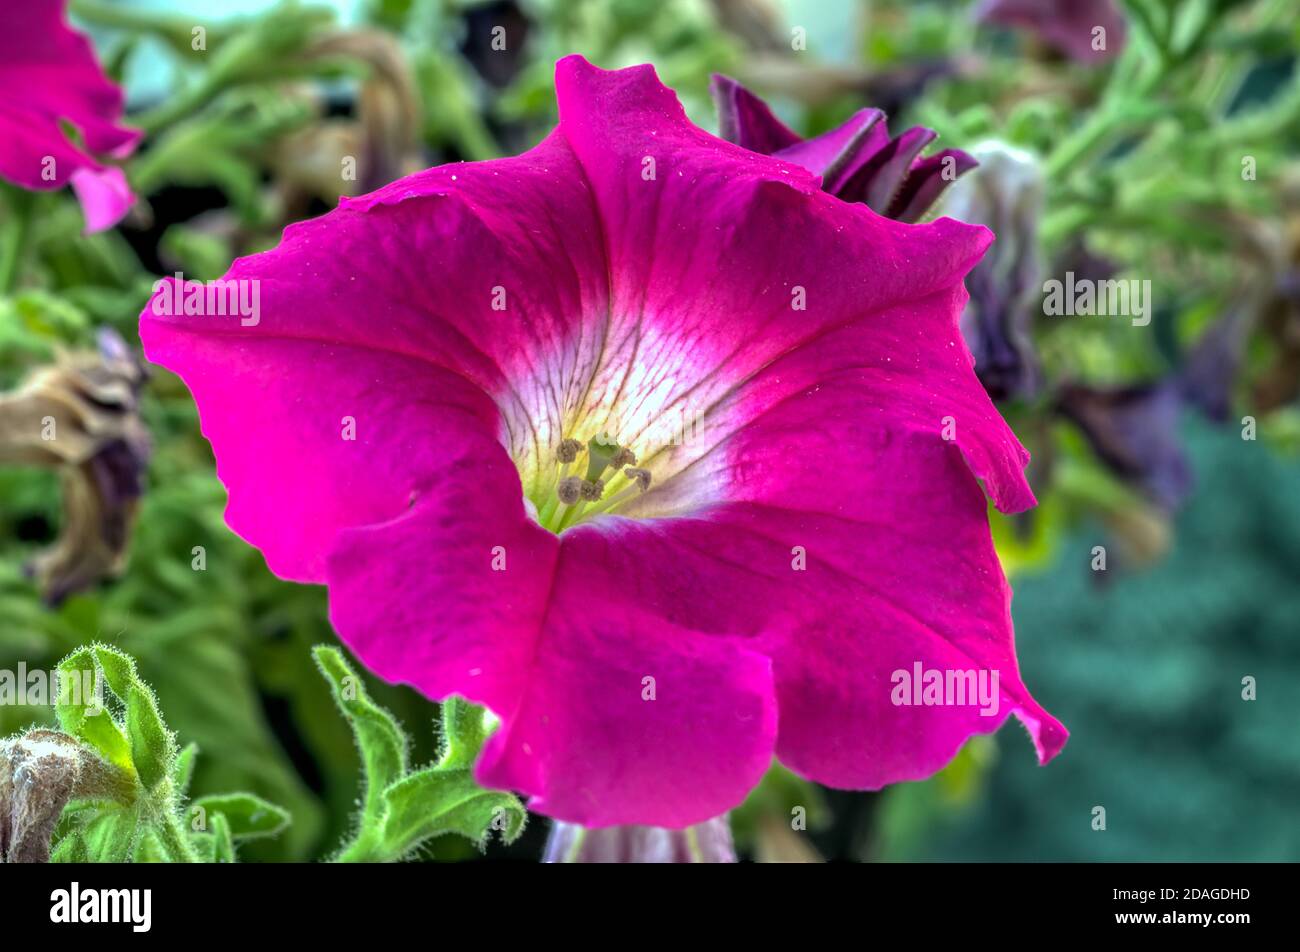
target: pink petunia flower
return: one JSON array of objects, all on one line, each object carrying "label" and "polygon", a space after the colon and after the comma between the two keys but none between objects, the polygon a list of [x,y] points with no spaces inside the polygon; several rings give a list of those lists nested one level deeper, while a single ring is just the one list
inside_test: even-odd
[{"label": "pink petunia flower", "polygon": [[[88,233],[106,230],[121,221],[134,199],[121,169],[101,164],[94,156],[107,155],[120,159],[132,152],[140,133],[117,125],[123,114],[123,94],[100,69],[89,41],[69,27],[64,16],[65,0],[25,0],[6,9],[0,37],[0,178],[29,190],[51,190],[71,185],[82,207]],[[72,126],[79,141],[72,141],[64,124]]]},{"label": "pink petunia flower", "polygon": [[973,157],[959,149],[948,149],[923,158],[919,153],[938,136],[931,128],[913,127],[891,138],[883,111],[863,108],[838,127],[806,141],[779,120],[763,100],[729,77],[715,73],[710,84],[718,111],[721,137],[748,149],[799,165],[821,178],[823,189],[844,201],[861,202],[883,215],[908,223],[919,221],[952,181],[978,164]]},{"label": "pink petunia flower", "polygon": [[[279,248],[235,262],[220,293],[260,302],[258,315],[163,316],[176,296],[164,286],[141,316],[147,356],[178,373],[192,390],[230,498],[226,518],[282,578],[329,585],[331,618],[341,637],[376,674],[439,699],[454,693],[488,706],[502,721],[476,767],[481,782],[530,794],[532,809],[579,824],[687,826],[735,807],[776,757],[802,775],[836,787],[870,788],[931,775],[974,733],[992,732],[1014,711],[1045,762],[1064,745],[1066,731],[1031,698],[1016,672],[1007,586],[991,543],[981,479],[999,508],[1015,512],[1035,503],[1022,471],[1029,458],[979,386],[957,328],[965,275],[991,241],[987,230],[950,220],[907,226],[828,195],[800,165],[746,151],[697,129],[648,65],[608,73],[572,56],[556,66],[560,124],[539,146],[516,158],[431,168],[287,230]],[[965,671],[994,686],[992,704],[955,703],[897,679]]]}]

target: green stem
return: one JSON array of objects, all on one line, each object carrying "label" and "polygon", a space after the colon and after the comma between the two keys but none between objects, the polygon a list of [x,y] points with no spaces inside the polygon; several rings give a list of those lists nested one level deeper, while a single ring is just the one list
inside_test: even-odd
[{"label": "green stem", "polygon": [[190,49],[193,27],[200,25],[192,19],[161,14],[156,10],[139,9],[106,0],[72,0],[70,11],[76,18],[105,27],[161,37],[177,50],[186,51]]},{"label": "green stem", "polygon": [[158,826],[158,832],[164,848],[173,862],[199,863],[200,860],[181,824],[180,820],[173,811],[169,810],[164,812],[162,819]]},{"label": "green stem", "polygon": [[337,863],[365,863],[382,862],[388,859],[383,850],[377,827],[370,830],[362,829],[350,843],[332,857],[328,862]]},{"label": "green stem", "polygon": [[8,212],[0,232],[0,294],[7,294],[13,291],[17,285],[22,258],[30,239],[33,207],[36,199],[32,193],[16,188],[4,188],[4,194],[7,200]]}]

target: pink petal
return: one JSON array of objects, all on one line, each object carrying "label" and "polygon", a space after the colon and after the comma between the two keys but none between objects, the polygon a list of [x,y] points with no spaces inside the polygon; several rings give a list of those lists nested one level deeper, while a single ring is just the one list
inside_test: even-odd
[{"label": "pink petal", "polygon": [[[343,206],[323,218],[289,227],[279,248],[237,261],[224,280],[260,297],[258,320],[247,326],[239,316],[159,316],[164,289],[142,314],[141,333],[148,357],[178,372],[193,389],[231,499],[228,519],[235,530],[265,552],[273,572],[303,581],[323,581],[325,558],[338,529],[391,518],[403,511],[422,480],[434,477],[465,431],[500,436],[534,481],[554,478],[553,464],[542,474],[537,460],[550,457],[567,406],[581,395],[556,388],[558,375],[577,375],[594,363],[600,334],[586,328],[604,316],[604,265],[583,180],[561,140],[552,139],[518,159],[433,170]],[[341,440],[342,417],[357,419],[357,441]],[[507,309],[491,308],[496,287],[505,288]],[[567,228],[538,229],[534,221],[566,222]]]},{"label": "pink petal", "polygon": [[824,190],[836,195],[853,174],[890,142],[883,112],[877,109],[862,109],[840,126],[811,139],[803,141],[774,153],[776,157],[797,163],[822,177]]},{"label": "pink petal", "polygon": [[768,155],[801,142],[800,137],[777,118],[763,100],[729,77],[714,73],[710,84],[719,117],[721,137],[745,149]]},{"label": "pink petal", "polygon": [[[30,190],[50,190],[71,183],[81,199],[87,220],[87,232],[100,231],[118,222],[129,206],[132,198],[120,171],[105,168],[94,159],[93,154],[109,154],[119,158],[129,153],[139,139],[139,132],[116,125],[123,114],[122,91],[104,75],[86,38],[70,29],[63,16],[64,2],[19,3],[6,12],[4,31],[0,31],[0,177]],[[77,129],[87,152],[70,142],[60,123],[67,122]]]},{"label": "pink petal", "polygon": [[354,527],[338,534],[328,564],[332,622],[342,638],[374,672],[390,680],[410,684],[429,696],[442,699],[454,693],[486,705],[507,720],[519,706],[534,675],[534,659],[556,579],[560,539],[525,514],[518,473],[500,444],[485,436],[447,433],[447,458],[430,475],[414,506],[388,522]]},{"label": "pink petal", "polygon": [[70,181],[84,212],[86,222],[85,233],[89,234],[109,229],[123,218],[134,202],[134,196],[121,169],[108,167],[98,171],[83,166],[72,173]]},{"label": "pink petal", "polygon": [[683,827],[717,816],[739,803],[770,766],[777,721],[770,659],[737,640],[714,637],[692,630],[689,619],[669,620],[649,591],[637,592],[636,578],[623,572],[637,551],[616,535],[581,528],[565,534],[544,636],[532,661],[528,691],[523,703],[489,744],[478,771],[483,782],[536,794],[529,807],[549,815],[590,826],[648,822],[658,826]]}]

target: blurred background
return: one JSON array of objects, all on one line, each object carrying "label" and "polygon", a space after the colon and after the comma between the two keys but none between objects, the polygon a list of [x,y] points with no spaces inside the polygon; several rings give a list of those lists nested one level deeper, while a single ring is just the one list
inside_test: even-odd
[{"label": "blurred background", "polygon": [[[607,68],[651,62],[700,126],[718,131],[710,75],[734,76],[803,136],[825,131],[865,106],[886,110],[893,134],[919,124],[978,159],[928,210],[990,225],[999,240],[972,277],[963,328],[981,379],[1034,457],[1029,476],[1041,506],[1017,518],[992,515],[998,547],[1016,591],[1013,607],[1023,678],[1073,735],[1061,757],[1042,769],[1014,720],[996,736],[976,738],[934,779],[867,794],[822,790],[776,768],[734,817],[739,847],[746,858],[815,860],[1300,860],[1300,20],[1293,0],[1002,0],[976,3],[869,0],[359,0],[331,3],[73,0],[73,17],[127,93],[128,122],[146,136],[124,167],[138,202],[118,228],[86,237],[71,193],[38,193],[21,263],[0,289],[0,392],[77,355],[117,366],[138,350],[136,318],[159,274],[219,278],[234,258],[276,245],[283,227],[424,166],[517,153],[535,144],[554,122],[553,61],[574,51]],[[249,788],[292,811],[294,825],[277,839],[247,845],[245,860],[320,857],[348,830],[358,793],[356,748],[308,654],[311,645],[332,642],[323,589],[280,582],[222,522],[225,499],[188,393],[176,378],[154,367],[145,379],[125,374],[133,411],[90,472],[58,463],[0,466],[0,669],[51,667],[79,644],[101,639],[134,654],[179,739],[201,747],[194,792]],[[1046,314],[1044,282],[1074,278],[1150,282],[1150,321]],[[418,738],[417,760],[433,754],[438,707],[411,692],[374,683],[373,692]],[[491,846],[485,859],[539,857],[547,823],[538,818],[512,847]],[[0,736],[51,719],[49,708],[0,705]],[[470,844],[444,837],[433,859],[483,859]],[[795,808],[806,810],[808,833],[790,830]]]}]

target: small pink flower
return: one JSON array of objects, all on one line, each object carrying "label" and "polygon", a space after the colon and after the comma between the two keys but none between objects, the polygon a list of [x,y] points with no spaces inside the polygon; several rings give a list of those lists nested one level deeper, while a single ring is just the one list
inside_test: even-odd
[{"label": "small pink flower", "polygon": [[[961,281],[992,239],[987,230],[950,220],[908,226],[828,195],[802,166],[741,149],[698,130],[649,66],[606,73],[573,56],[557,65],[558,129],[521,157],[432,168],[287,230],[278,249],[236,261],[225,280],[259,288],[260,315],[163,316],[147,306],[140,328],[149,358],[179,373],[192,390],[230,500],[226,519],[284,578],[329,585],[332,620],[341,637],[375,673],[439,699],[455,693],[487,706],[502,720],[476,768],[483,783],[531,794],[532,809],[587,826],[636,823],[679,828],[735,807],[776,757],[807,778],[858,790],[927,776],[943,766],[971,734],[992,732],[1014,711],[1046,761],[1064,745],[1066,731],[1031,698],[1016,672],[1007,586],[991,542],[981,479],[999,508],[1015,512],[1035,503],[1022,471],[1028,458],[978,383],[956,322],[966,296]],[[897,674],[922,670],[999,673],[993,709],[899,698]]]},{"label": "small pink flower", "polygon": [[[68,27],[64,15],[65,0],[24,0],[6,9],[0,34],[0,177],[28,190],[51,190],[71,184],[82,206],[88,234],[110,228],[123,217],[134,200],[121,169],[101,164],[94,156],[124,157],[134,148],[140,133],[117,125],[123,113],[123,94],[100,69],[88,40]],[[65,123],[74,128],[78,143],[69,138]]]}]

